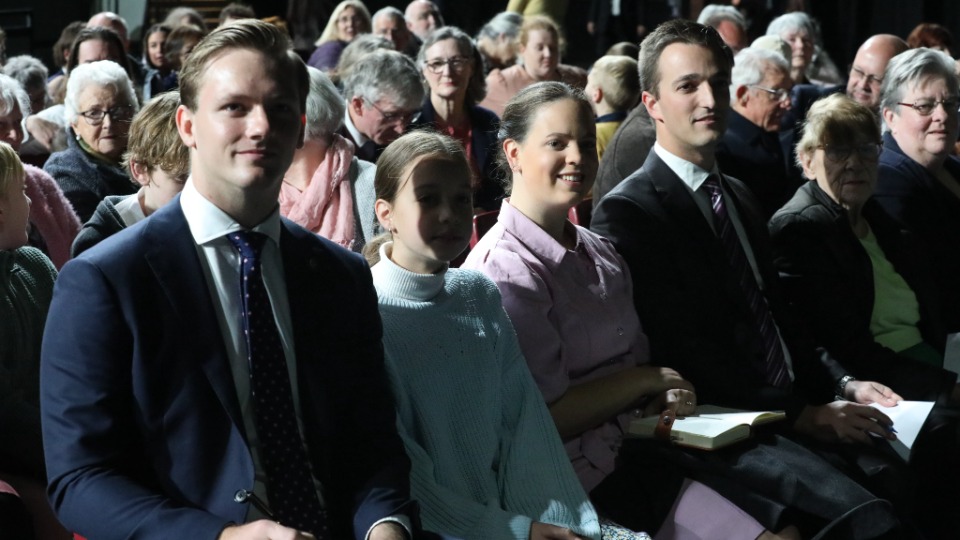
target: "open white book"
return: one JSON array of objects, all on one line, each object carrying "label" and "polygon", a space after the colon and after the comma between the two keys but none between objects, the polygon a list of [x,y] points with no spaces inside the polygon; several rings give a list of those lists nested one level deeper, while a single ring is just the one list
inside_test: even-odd
[{"label": "open white book", "polygon": [[884,407],[875,403],[870,405],[885,414],[892,420],[897,439],[889,442],[892,447],[904,461],[909,462],[913,446],[919,434],[920,430],[934,406],[934,402],[916,401],[901,401],[898,405],[891,407]]},{"label": "open white book", "polygon": [[[768,423],[786,418],[784,411],[747,411],[710,405],[699,405],[695,415],[673,418],[669,431],[669,440],[675,444],[709,450],[721,448],[750,437],[752,426]],[[661,416],[632,419],[627,429],[627,435],[642,438],[666,438],[657,434],[666,431],[662,428],[658,431],[658,425],[661,421]]]}]

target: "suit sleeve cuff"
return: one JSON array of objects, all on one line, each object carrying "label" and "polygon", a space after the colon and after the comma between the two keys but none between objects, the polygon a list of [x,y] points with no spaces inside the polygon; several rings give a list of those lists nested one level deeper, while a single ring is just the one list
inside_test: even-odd
[{"label": "suit sleeve cuff", "polygon": [[373,529],[380,524],[386,522],[391,522],[399,524],[404,530],[408,539],[412,539],[413,537],[412,528],[410,520],[406,515],[397,515],[395,516],[389,516],[381,519],[372,524],[366,533],[365,540],[370,540],[370,535]]}]

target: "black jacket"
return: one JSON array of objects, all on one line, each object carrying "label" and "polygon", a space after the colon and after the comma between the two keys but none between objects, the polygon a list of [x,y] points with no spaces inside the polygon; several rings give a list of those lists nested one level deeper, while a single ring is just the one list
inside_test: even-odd
[{"label": "black jacket", "polygon": [[[769,224],[774,254],[774,263],[780,273],[785,295],[804,319],[819,346],[823,346],[857,378],[882,382],[908,400],[935,400],[948,398],[957,378],[956,374],[902,356],[874,341],[869,328],[875,301],[873,267],[869,256],[849,225],[846,211],[836,203],[814,182],[808,182],[799,189],[789,203],[774,215]],[[910,234],[892,220],[874,201],[869,200],[862,211],[886,257],[915,293],[921,308],[920,329],[926,342],[943,353],[945,336],[939,315],[939,299],[934,285],[928,277],[924,257]]]}]

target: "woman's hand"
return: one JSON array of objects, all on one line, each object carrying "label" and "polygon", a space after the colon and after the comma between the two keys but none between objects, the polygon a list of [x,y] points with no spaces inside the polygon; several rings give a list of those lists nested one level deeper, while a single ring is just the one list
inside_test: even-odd
[{"label": "woman's hand", "polygon": [[681,389],[695,392],[694,386],[673,369],[668,367],[646,366],[641,366],[636,368],[640,382],[644,387],[643,395],[656,395],[672,389]]},{"label": "woman's hand", "polygon": [[696,394],[690,390],[675,388],[661,393],[652,400],[646,407],[644,411],[644,416],[657,416],[669,410],[674,416],[683,416],[694,414],[696,410]]}]

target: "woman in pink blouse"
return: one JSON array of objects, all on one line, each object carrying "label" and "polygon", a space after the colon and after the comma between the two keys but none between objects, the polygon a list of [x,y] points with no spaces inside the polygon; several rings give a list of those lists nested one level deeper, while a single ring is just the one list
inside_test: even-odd
[{"label": "woman in pink blouse", "polygon": [[[885,504],[804,447],[770,433],[759,434],[753,442],[713,452],[683,451],[668,445],[622,440],[628,420],[669,410],[681,415],[693,412],[697,401],[692,385],[673,369],[651,366],[649,346],[633,304],[632,283],[627,266],[609,241],[566,220],[568,210],[584,198],[594,183],[598,166],[593,113],[583,93],[559,82],[542,82],[523,89],[507,105],[500,124],[501,162],[511,179],[510,198],[504,201],[497,222],[471,251],[463,267],[481,270],[497,283],[529,367],[554,420],[578,476],[600,515],[633,529],[658,530],[656,538],[718,538],[737,539],[810,537],[824,529],[858,531],[853,537],[872,538],[863,522],[879,515],[862,509]],[[689,474],[736,500],[735,504],[701,483],[686,478]]]}]

